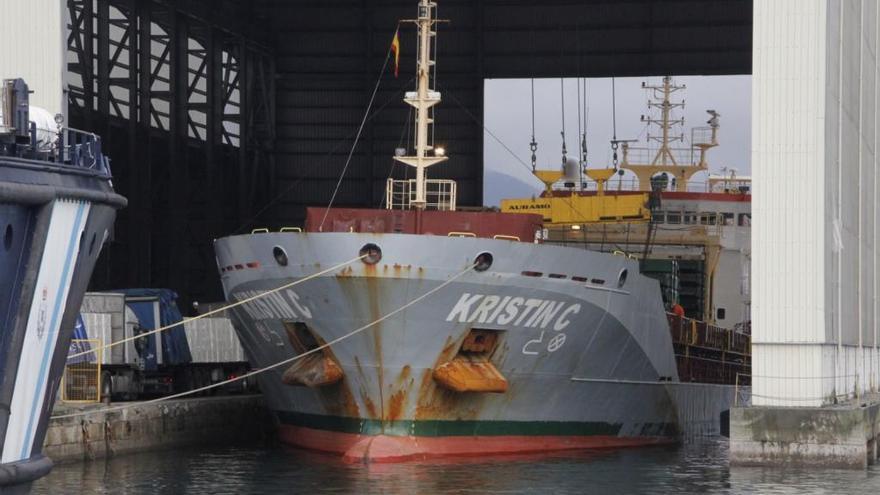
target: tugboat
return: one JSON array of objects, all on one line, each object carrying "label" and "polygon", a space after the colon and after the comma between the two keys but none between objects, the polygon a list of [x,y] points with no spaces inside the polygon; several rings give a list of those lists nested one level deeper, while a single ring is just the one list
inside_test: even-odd
[{"label": "tugboat", "polygon": [[[679,380],[672,342],[658,282],[641,274],[638,261],[630,257],[542,243],[542,215],[456,210],[454,181],[426,179],[426,168],[447,159],[444,150],[430,142],[431,110],[442,98],[432,84],[436,2],[420,0],[416,22],[419,33],[416,91],[407,93],[404,101],[416,109],[415,154],[394,158],[416,169],[415,180],[387,182],[387,209],[308,208],[305,228],[225,237],[214,242],[218,268],[228,302],[268,293],[233,310],[240,338],[255,367],[267,367],[336,340],[342,340],[293,362],[288,368],[259,374],[261,389],[279,421],[281,440],[294,445],[341,454],[346,460],[387,462],[441,456],[457,456],[659,444],[677,441],[678,417],[668,385]],[[308,277],[300,286],[274,289]]]},{"label": "tugboat", "polygon": [[[673,118],[672,111],[684,107],[684,100],[674,101],[673,95],[687,89],[666,75],[660,84],[642,83],[642,87],[648,94],[648,114],[640,118],[646,127],[646,142],[638,145],[635,140],[612,140],[613,161],[607,168],[587,168],[586,147],[582,147],[579,160],[567,159],[561,170],[535,170],[535,144],[533,136],[533,171],[546,187],[537,197],[502,199],[501,212],[535,212],[543,217],[542,243],[612,253],[640,260],[640,273],[659,280],[674,346],[680,384],[673,389],[679,408],[679,419],[688,437],[710,436],[725,432],[725,412],[736,401],[750,401],[751,356],[750,351],[750,272],[751,178],[737,175],[735,169],[724,167],[720,175],[710,174],[709,151],[719,145],[720,113],[710,109],[707,125],[691,129],[687,140],[683,118]],[[698,173],[705,177],[704,181],[695,180]],[[581,135],[582,146],[587,136]]]},{"label": "tugboat", "polygon": [[101,139],[96,135],[64,127],[61,114],[54,118],[45,111],[29,107],[27,85],[22,79],[7,79],[0,88],[0,287],[0,436],[3,442],[0,463],[0,487],[25,483],[46,474],[52,467],[51,460],[40,454],[78,310],[99,254],[110,233],[117,209],[125,206],[126,200],[113,192],[109,161],[101,152]]}]

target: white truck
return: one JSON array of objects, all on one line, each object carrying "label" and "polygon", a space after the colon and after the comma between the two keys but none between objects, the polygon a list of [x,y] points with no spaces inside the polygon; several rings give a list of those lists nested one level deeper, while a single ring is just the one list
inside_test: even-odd
[{"label": "white truck", "polygon": [[[224,317],[211,317],[194,320],[182,318],[174,302],[177,294],[165,289],[141,289],[115,292],[87,292],[80,311],[88,338],[102,346],[143,334],[145,336],[102,350],[101,355],[101,397],[126,400],[135,400],[144,395],[165,395],[199,388],[241,375],[251,370],[230,320]],[[257,381],[245,379],[222,388],[227,391],[252,391]],[[181,321],[183,324],[167,331],[146,335],[150,330]],[[202,394],[212,394],[216,389],[210,389]]]}]

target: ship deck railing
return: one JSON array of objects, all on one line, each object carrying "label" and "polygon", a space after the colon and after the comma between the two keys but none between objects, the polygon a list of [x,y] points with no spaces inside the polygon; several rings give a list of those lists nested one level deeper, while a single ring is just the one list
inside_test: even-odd
[{"label": "ship deck railing", "polygon": [[102,144],[100,136],[91,132],[73,128],[61,126],[55,129],[38,128],[31,122],[29,142],[2,146],[2,154],[15,157],[50,162],[60,165],[92,170],[107,176],[111,176],[109,160],[102,152]]},{"label": "ship deck railing", "polygon": [[[662,192],[720,193],[735,194],[751,194],[750,179],[737,177],[728,178],[710,177],[707,181],[689,181],[687,186],[684,190],[675,191],[670,183]],[[623,175],[608,180],[605,186],[605,193],[612,194],[619,192],[647,192],[651,189],[648,185],[642,186],[636,177],[629,175]],[[585,192],[597,192],[598,184],[584,175],[581,183],[581,187],[577,187],[577,181],[573,182],[571,178],[564,178],[552,184],[552,190],[568,192],[576,191]]]},{"label": "ship deck railing", "polygon": [[727,329],[702,321],[667,313],[667,318],[677,361],[680,380],[707,383],[733,384],[738,380],[742,381],[742,376],[749,376],[751,372],[751,335],[745,331],[745,326]]},{"label": "ship deck railing", "polygon": [[670,154],[658,157],[659,148],[649,147],[627,147],[621,167],[625,169],[628,165],[637,166],[649,166],[654,165],[659,166],[663,165],[681,167],[691,167],[699,165],[700,151],[697,147],[668,147],[666,151]]}]

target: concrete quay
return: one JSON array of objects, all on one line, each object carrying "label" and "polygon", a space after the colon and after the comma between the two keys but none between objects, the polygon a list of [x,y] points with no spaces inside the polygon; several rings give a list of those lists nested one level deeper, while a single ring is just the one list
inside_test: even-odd
[{"label": "concrete quay", "polygon": [[[258,441],[265,439],[273,427],[271,417],[266,409],[261,395],[235,395],[217,397],[181,399],[155,403],[137,403],[130,408],[112,412],[98,412],[89,415],[51,420],[42,452],[56,463],[92,460],[129,453],[157,450],[188,445]],[[62,415],[84,410],[107,408],[104,404],[75,405],[58,403],[52,415]],[[129,403],[113,403],[120,406]]]},{"label": "concrete quay", "polygon": [[730,465],[735,466],[809,466],[829,468],[863,469],[878,460],[878,436],[880,429],[880,398],[872,397],[870,401],[862,400],[857,402],[824,407],[791,407],[757,406],[731,409],[730,418]]}]

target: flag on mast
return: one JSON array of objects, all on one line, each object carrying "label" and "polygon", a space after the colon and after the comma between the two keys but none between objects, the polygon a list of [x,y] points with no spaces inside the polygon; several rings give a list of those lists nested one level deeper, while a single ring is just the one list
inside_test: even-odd
[{"label": "flag on mast", "polygon": [[394,60],[395,64],[394,69],[394,75],[397,79],[399,72],[399,61],[400,43],[398,34],[399,30],[399,26],[395,32],[391,45],[391,49],[394,54]]}]

